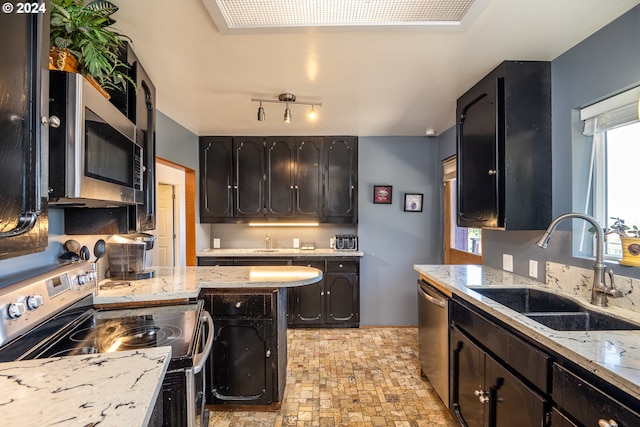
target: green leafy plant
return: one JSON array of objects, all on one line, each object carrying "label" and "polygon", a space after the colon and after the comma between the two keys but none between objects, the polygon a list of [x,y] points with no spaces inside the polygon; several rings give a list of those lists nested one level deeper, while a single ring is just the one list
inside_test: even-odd
[{"label": "green leafy plant", "polygon": [[115,22],[110,16],[118,10],[117,5],[105,0],[96,0],[85,5],[83,0],[52,0],[51,7],[50,34],[50,41],[51,45],[61,49],[65,49],[72,53],[78,61],[81,74],[93,77],[104,89],[109,90],[118,89],[126,92],[127,83],[131,83],[135,89],[135,83],[126,73],[128,65],[120,61],[118,54],[123,46],[123,39],[129,38],[109,28]]},{"label": "green leafy plant", "polygon": [[610,234],[614,233],[619,235],[621,237],[640,237],[640,228],[636,225],[626,225],[624,220],[618,217],[611,217],[614,221],[612,225],[609,228],[605,229],[605,234]]}]

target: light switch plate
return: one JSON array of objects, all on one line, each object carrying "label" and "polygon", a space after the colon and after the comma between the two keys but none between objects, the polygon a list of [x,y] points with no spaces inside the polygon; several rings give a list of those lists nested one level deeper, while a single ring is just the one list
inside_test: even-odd
[{"label": "light switch plate", "polygon": [[300,239],[298,238],[294,238],[293,241],[293,248],[295,249],[299,249],[300,245]]},{"label": "light switch plate", "polygon": [[529,260],[529,276],[533,278],[537,278],[538,276],[538,262],[535,260]]},{"label": "light switch plate", "polygon": [[215,249],[219,249],[220,247],[220,239],[218,238],[214,238],[213,241],[213,248]]},{"label": "light switch plate", "polygon": [[513,272],[513,256],[509,254],[503,254],[503,270],[510,272]]}]

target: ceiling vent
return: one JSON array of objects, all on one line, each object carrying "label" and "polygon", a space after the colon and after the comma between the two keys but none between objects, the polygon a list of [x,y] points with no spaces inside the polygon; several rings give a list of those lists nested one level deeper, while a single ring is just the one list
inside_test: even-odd
[{"label": "ceiling vent", "polygon": [[244,33],[299,31],[308,27],[332,29],[345,28],[352,30],[361,29],[368,30],[395,29],[465,30],[484,8],[489,0],[290,0],[202,0],[220,31]]}]

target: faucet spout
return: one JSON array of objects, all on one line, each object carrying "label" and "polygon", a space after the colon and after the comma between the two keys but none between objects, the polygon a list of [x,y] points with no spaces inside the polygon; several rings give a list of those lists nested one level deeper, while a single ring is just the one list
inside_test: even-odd
[{"label": "faucet spout", "polygon": [[559,216],[552,221],[544,233],[536,242],[536,246],[546,249],[551,236],[558,224],[562,221],[569,218],[576,218],[584,220],[590,223],[596,231],[596,258],[593,266],[594,272],[594,277],[591,295],[591,303],[603,307],[607,305],[607,294],[613,297],[617,297],[622,294],[614,287],[613,276],[613,272],[609,271],[611,282],[610,286],[605,285],[605,278],[606,266],[604,262],[604,230],[597,220],[591,216],[579,213],[568,213]]}]

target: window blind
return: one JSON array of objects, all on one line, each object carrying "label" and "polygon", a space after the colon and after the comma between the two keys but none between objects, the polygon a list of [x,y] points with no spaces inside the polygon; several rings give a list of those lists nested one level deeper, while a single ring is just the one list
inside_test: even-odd
[{"label": "window blind", "polygon": [[596,133],[604,132],[620,126],[630,124],[639,121],[640,110],[639,108],[640,86],[627,91],[581,109],[580,112],[580,117],[584,124],[583,134],[586,136],[592,136]]}]

